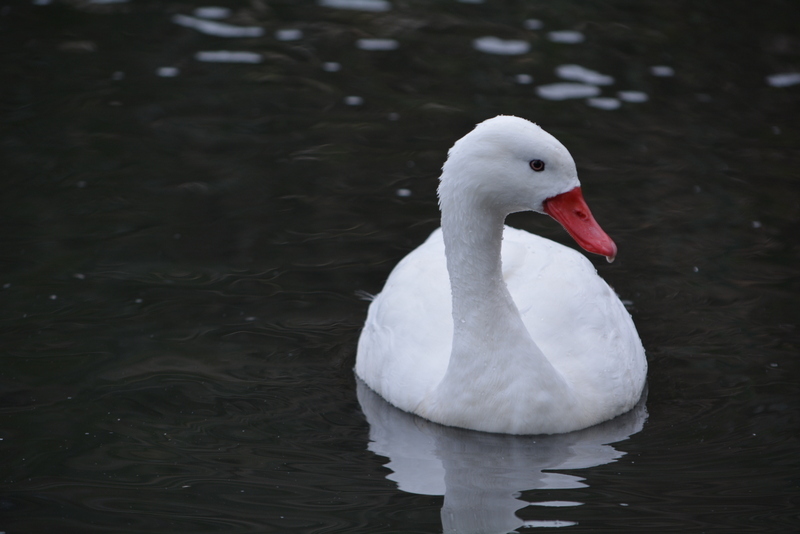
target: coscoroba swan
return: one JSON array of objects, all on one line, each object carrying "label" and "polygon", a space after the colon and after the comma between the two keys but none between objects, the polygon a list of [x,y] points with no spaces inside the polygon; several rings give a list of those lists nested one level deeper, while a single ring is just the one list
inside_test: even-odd
[{"label": "coscoroba swan", "polygon": [[503,225],[507,214],[527,210],[545,213],[558,220],[583,249],[614,259],[617,247],[595,221],[582,197],[575,164],[565,146],[538,126],[518,117],[500,116],[484,121],[450,148],[440,179],[441,228],[402,260],[391,273],[382,292],[373,299],[359,340],[355,370],[364,382],[394,406],[440,424],[484,431],[514,434],[564,433],[594,425],[630,410],[640,398],[645,382],[647,364],[642,343],[624,305],[581,253],[543,238]]}]

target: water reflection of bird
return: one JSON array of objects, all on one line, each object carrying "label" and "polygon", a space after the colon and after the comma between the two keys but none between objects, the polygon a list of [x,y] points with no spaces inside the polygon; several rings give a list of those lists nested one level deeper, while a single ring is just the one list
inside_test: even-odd
[{"label": "water reflection of bird", "polygon": [[[478,432],[439,425],[399,410],[388,404],[359,380],[357,386],[358,399],[370,425],[370,450],[389,459],[386,467],[394,471],[386,477],[396,482],[400,490],[410,493],[444,496],[441,518],[444,532],[464,534],[507,533],[524,526],[564,526],[573,524],[566,509],[560,520],[523,520],[514,513],[528,504],[518,499],[520,492],[531,490],[551,490],[581,488],[587,485],[581,477],[552,471],[587,468],[613,462],[624,454],[608,444],[624,440],[641,430],[647,417],[643,396],[633,410],[609,421],[576,432],[543,436],[516,436]],[[538,505],[578,506],[582,503],[546,501]]]},{"label": "water reflection of bird", "polygon": [[395,406],[438,423],[477,430],[515,434],[561,433],[589,427],[632,409],[644,388],[647,365],[641,341],[623,304],[583,255],[549,240],[503,225],[508,213],[529,210],[547,213],[560,222],[584,249],[614,259],[617,247],[594,220],[582,196],[574,161],[562,143],[536,125],[517,117],[501,116],[485,121],[451,147],[440,179],[439,194],[443,225],[395,267],[381,293],[372,301],[358,347],[356,371],[366,384]]}]

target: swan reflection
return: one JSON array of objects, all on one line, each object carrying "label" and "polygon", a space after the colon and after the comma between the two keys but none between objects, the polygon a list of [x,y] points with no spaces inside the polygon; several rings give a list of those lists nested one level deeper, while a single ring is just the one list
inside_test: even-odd
[{"label": "swan reflection", "polygon": [[559,435],[519,436],[486,433],[442,426],[402,411],[390,405],[357,379],[358,399],[370,425],[369,451],[389,459],[386,467],[394,471],[386,477],[395,482],[402,491],[416,494],[445,496],[441,516],[444,533],[506,533],[522,527],[575,525],[571,521],[523,521],[514,512],[529,505],[561,507],[577,506],[582,503],[567,501],[554,501],[526,503],[517,498],[522,491],[538,489],[545,490],[579,488],[587,486],[581,477],[551,471],[594,467],[612,462],[626,454],[608,444],[624,440],[641,430],[646,419],[645,394],[633,410],[610,421],[579,431]]}]

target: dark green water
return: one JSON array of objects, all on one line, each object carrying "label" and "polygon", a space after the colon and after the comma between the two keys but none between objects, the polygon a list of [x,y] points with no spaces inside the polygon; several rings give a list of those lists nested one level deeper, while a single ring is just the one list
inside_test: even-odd
[{"label": "dark green water", "polygon": [[[800,186],[800,84],[788,85],[767,76],[800,72],[800,11],[793,1],[667,2],[391,1],[386,11],[339,9],[308,1],[225,2],[232,14],[218,21],[263,35],[221,38],[185,25],[200,4],[144,1],[104,4],[76,1],[1,4],[0,8],[0,533],[168,532],[489,532],[562,528],[566,532],[792,532],[800,519],[800,368],[798,335]],[[578,435],[518,438],[444,429],[398,413],[358,388],[352,372],[357,337],[368,305],[357,292],[377,292],[394,264],[437,227],[436,179],[448,147],[480,120],[503,113],[534,119],[571,149],[592,211],[621,249],[616,263],[592,260],[630,307],[649,356],[649,394],[645,406],[625,420]],[[597,89],[603,98],[634,90],[647,96],[646,102],[542,99],[538,87],[558,82],[557,67],[574,63],[614,78]],[[570,244],[559,225],[536,214],[517,214],[509,224]],[[520,55],[490,55],[473,47],[483,35],[530,43]],[[197,60],[199,51],[256,52],[260,63],[222,63]],[[365,50],[364,38],[394,38],[393,50]],[[549,31],[579,31],[582,43],[555,42]],[[673,76],[656,76],[653,66],[670,66]]]}]

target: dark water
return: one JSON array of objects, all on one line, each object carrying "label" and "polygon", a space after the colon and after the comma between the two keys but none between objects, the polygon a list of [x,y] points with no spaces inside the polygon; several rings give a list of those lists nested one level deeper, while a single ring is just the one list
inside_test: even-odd
[{"label": "dark water", "polygon": [[[1,184],[0,532],[498,532],[562,527],[567,532],[791,532],[800,518],[798,311],[800,91],[791,74],[800,72],[800,10],[793,1],[440,2],[400,1],[370,3],[374,11],[335,8],[308,1],[225,2],[231,13],[220,22],[249,29],[246,37],[210,35],[192,10],[204,4],[142,1],[8,2],[0,6]],[[575,435],[520,438],[446,429],[399,413],[358,388],[352,372],[356,340],[368,305],[357,292],[377,292],[394,264],[437,226],[436,179],[448,146],[477,122],[502,112],[536,120],[572,150],[594,215],[621,247],[617,263],[593,262],[630,306],[649,356],[649,397],[628,417]],[[562,81],[555,69],[573,63],[611,77],[613,83],[595,86],[601,100],[542,98],[539,87]],[[508,222],[568,244],[564,230],[539,215],[519,214]],[[478,50],[472,40],[485,36],[530,43],[521,55],[499,55]],[[202,51],[251,52],[259,63],[202,62]],[[393,38],[388,50],[370,50],[371,38]]]}]

